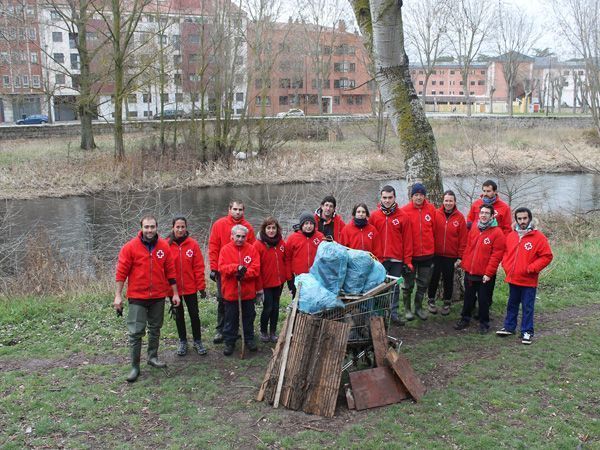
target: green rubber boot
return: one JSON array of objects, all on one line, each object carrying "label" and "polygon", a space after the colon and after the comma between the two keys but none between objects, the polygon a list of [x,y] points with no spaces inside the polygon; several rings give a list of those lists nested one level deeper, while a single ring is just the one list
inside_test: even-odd
[{"label": "green rubber boot", "polygon": [[141,349],[142,345],[141,341],[134,344],[130,349],[131,365],[131,370],[127,378],[127,382],[132,383],[136,381],[140,374],[140,367]]},{"label": "green rubber boot", "polygon": [[151,336],[149,333],[148,340],[148,365],[157,368],[163,369],[167,367],[167,364],[164,362],[159,360],[158,357],[159,337]]},{"label": "green rubber boot", "polygon": [[415,297],[415,315],[421,320],[427,320],[427,315],[426,311],[422,308],[423,298],[423,294],[419,295],[418,291]]},{"label": "green rubber boot", "polygon": [[414,316],[412,312],[411,311],[411,293],[407,292],[403,292],[403,300],[405,311],[405,316],[406,320],[410,321],[414,320]]}]

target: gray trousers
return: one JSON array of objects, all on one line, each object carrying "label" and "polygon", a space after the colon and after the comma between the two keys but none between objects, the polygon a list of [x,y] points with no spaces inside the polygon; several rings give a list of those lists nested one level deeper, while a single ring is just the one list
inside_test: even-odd
[{"label": "gray trousers", "polygon": [[164,299],[160,301],[150,301],[146,304],[134,303],[129,303],[127,322],[129,337],[129,343],[130,347],[135,348],[141,346],[142,338],[146,333],[146,326],[148,330],[148,359],[157,356],[160,336],[160,331],[164,321]]},{"label": "gray trousers", "polygon": [[417,288],[414,301],[415,309],[421,309],[424,296],[426,294],[430,281],[433,270],[433,262],[431,261],[425,263],[413,262],[414,271],[406,274],[404,278],[403,288],[404,304],[406,310],[411,310],[411,297],[415,284]]}]

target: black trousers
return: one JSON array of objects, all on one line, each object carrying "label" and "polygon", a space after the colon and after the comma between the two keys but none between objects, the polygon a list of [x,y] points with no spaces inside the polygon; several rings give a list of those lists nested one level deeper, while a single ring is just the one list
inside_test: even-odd
[{"label": "black trousers", "polygon": [[470,321],[473,309],[476,302],[478,303],[479,313],[479,322],[487,327],[489,324],[489,310],[495,282],[495,276],[490,279],[487,283],[483,283],[483,281],[474,281],[469,279],[470,277],[468,273],[465,273],[465,280],[464,282],[465,288],[463,308],[461,314],[464,320]]},{"label": "black trousers", "polygon": [[276,332],[279,315],[279,308],[281,293],[282,295],[283,283],[281,286],[269,288],[265,288],[264,291],[263,309],[261,314],[260,323],[260,329],[262,333],[267,334],[268,329],[270,329],[271,334],[275,334]]},{"label": "black trousers", "polygon": [[216,275],[217,299],[217,322],[216,329],[218,333],[223,333],[224,321],[225,320],[224,301],[222,297],[221,288],[221,275],[218,271]]},{"label": "black trousers", "polygon": [[201,325],[199,315],[198,300],[197,293],[186,295],[182,295],[180,305],[175,310],[175,318],[179,339],[183,341],[187,340],[184,307],[184,301],[187,308],[190,319],[193,337],[194,341],[198,341],[201,340]]},{"label": "black trousers", "polygon": [[445,257],[436,255],[434,258],[434,264],[433,271],[428,290],[428,299],[434,299],[436,295],[440,279],[441,278],[443,282],[443,295],[444,303],[450,303],[453,293],[454,269],[455,271],[454,265],[458,258]]},{"label": "black trousers", "polygon": [[[224,342],[228,344],[235,344],[238,336],[239,322],[238,301],[229,301],[223,300],[224,312],[224,325],[223,330]],[[242,306],[242,320],[244,331],[244,341],[249,342],[254,340],[254,321],[256,316],[254,299],[250,300],[244,300],[241,302]]]}]

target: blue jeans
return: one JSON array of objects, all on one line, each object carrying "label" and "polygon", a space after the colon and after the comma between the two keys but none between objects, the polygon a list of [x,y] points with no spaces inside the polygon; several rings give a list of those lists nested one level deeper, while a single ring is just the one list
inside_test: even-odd
[{"label": "blue jeans", "polygon": [[517,324],[517,319],[519,311],[519,306],[522,305],[521,333],[528,332],[533,335],[534,331],[534,323],[533,319],[534,313],[534,307],[536,295],[536,288],[515,285],[509,283],[509,296],[507,304],[507,312],[504,324],[504,328],[510,331],[515,331]]}]

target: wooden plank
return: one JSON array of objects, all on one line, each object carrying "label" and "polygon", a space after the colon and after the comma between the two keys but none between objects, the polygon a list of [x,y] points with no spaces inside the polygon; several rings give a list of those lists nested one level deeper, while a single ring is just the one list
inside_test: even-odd
[{"label": "wooden plank", "polygon": [[[297,311],[299,294],[293,301],[292,311],[290,315],[288,327],[286,331],[286,336],[282,356],[282,360],[279,375],[273,407],[278,409],[280,397],[284,379],[285,372],[285,368],[287,363],[287,359],[292,335],[292,331],[294,327],[294,322]],[[300,290],[301,286],[297,289]]]},{"label": "wooden plank", "polygon": [[396,353],[393,349],[388,349],[386,356],[386,358],[394,371],[413,398],[418,402],[426,392],[426,388],[420,380],[414,371],[408,360],[404,355]]},{"label": "wooden plank", "polygon": [[380,316],[374,316],[370,318],[370,323],[371,335],[375,354],[376,364],[379,367],[386,366],[385,359],[386,352],[388,348],[387,335],[385,328],[384,318]]},{"label": "wooden plank", "polygon": [[284,322],[282,329],[275,347],[273,351],[273,354],[269,362],[262,382],[257,395],[256,400],[259,401],[263,401],[265,398],[266,391],[269,385],[269,381],[272,377],[275,367],[277,363],[280,359],[281,353],[285,339],[288,321],[289,321],[289,315]]},{"label": "wooden plank", "polygon": [[405,399],[409,398],[409,394],[402,386],[400,382],[390,367],[376,367],[376,368],[353,372],[350,372],[350,380],[354,397],[354,402],[357,410],[362,410],[397,403]]},{"label": "wooden plank", "polygon": [[355,402],[352,390],[350,386],[347,382],[344,386],[345,394],[348,406],[348,409],[351,410],[356,409]]}]

